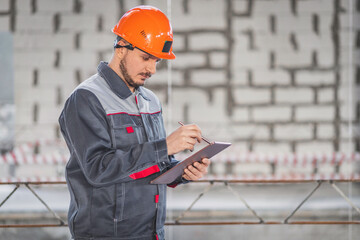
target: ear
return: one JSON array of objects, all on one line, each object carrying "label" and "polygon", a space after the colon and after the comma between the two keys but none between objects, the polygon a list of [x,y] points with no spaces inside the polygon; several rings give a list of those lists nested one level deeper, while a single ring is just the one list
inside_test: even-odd
[{"label": "ear", "polygon": [[[125,54],[127,50],[126,48],[115,48],[115,52],[116,56],[120,58],[121,60]],[[121,39],[117,44],[123,46],[128,44],[124,41],[126,40]]]}]

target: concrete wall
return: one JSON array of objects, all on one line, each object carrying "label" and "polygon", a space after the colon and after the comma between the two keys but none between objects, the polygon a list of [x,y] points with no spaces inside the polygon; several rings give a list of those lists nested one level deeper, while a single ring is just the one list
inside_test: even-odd
[{"label": "concrete wall", "polygon": [[[360,115],[359,92],[360,76],[359,45],[359,17],[360,1],[338,0],[181,0],[174,1],[158,0],[135,1],[131,0],[0,0],[0,31],[12,32],[14,41],[15,91],[16,115],[16,139],[18,143],[44,138],[48,139],[61,138],[57,121],[64,102],[75,86],[93,74],[100,60],[108,60],[111,55],[114,36],[110,31],[125,11],[134,6],[141,4],[153,5],[170,14],[175,35],[174,50],[178,58],[171,62],[171,74],[166,61],[161,63],[157,73],[149,81],[147,86],[155,91],[163,102],[165,116],[170,130],[176,127],[178,120],[196,123],[203,129],[204,135],[211,139],[232,142],[241,150],[259,152],[311,152],[360,151],[359,124]],[[171,95],[168,94],[168,81],[171,75]],[[351,134],[348,127],[350,121],[354,124]]]}]

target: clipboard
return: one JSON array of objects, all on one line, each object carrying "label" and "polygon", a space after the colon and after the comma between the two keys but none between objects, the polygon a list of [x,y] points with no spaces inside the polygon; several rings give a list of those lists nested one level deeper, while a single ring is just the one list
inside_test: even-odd
[{"label": "clipboard", "polygon": [[177,178],[183,174],[185,168],[195,162],[201,161],[202,158],[209,158],[209,159],[225,149],[231,145],[231,143],[223,142],[211,142],[210,144],[195,153],[179,163],[175,166],[150,182],[152,184],[167,184],[171,183],[177,179]]}]

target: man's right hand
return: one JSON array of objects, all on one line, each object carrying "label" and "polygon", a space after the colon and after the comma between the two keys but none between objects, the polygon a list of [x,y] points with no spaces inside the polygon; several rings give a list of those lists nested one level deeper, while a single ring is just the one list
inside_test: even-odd
[{"label": "man's right hand", "polygon": [[169,135],[166,139],[168,151],[168,155],[172,155],[182,151],[186,149],[191,150],[193,150],[196,143],[197,142],[201,143],[201,132],[200,128],[196,125],[194,124],[190,124],[192,125],[187,125],[181,126]]}]

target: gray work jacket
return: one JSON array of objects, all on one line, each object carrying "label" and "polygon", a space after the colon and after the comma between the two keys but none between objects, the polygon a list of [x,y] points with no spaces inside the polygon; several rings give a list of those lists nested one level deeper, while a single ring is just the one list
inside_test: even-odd
[{"label": "gray work jacket", "polygon": [[[112,69],[104,62],[100,62],[97,73],[79,85],[73,92],[66,102],[59,119],[61,130],[70,152],[70,158],[66,167],[66,177],[71,199],[68,215],[68,220],[70,231],[74,239],[88,240],[103,239],[130,239],[135,240],[164,239],[164,233],[163,226],[165,221],[166,205],[166,185],[152,185],[148,183],[163,172],[176,165],[177,161],[167,154],[166,135],[163,122],[160,102],[153,92],[143,87],[137,88],[133,94],[126,85]],[[180,178],[172,184],[172,187],[182,182]]]}]

